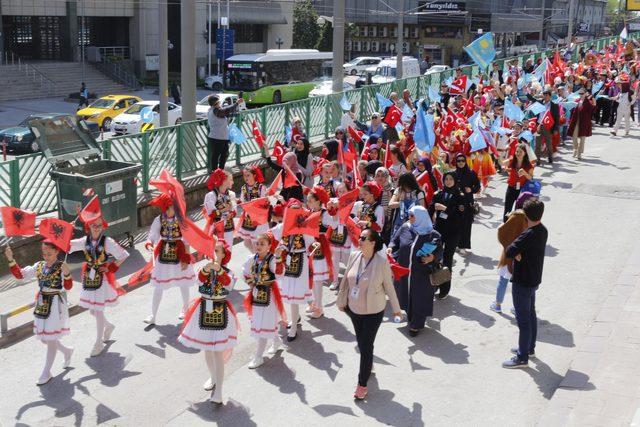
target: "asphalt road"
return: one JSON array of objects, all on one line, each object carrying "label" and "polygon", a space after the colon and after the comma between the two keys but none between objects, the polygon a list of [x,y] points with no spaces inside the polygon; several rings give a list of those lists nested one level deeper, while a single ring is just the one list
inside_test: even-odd
[{"label": "asphalt road", "polygon": [[[640,231],[640,189],[637,163],[640,158],[640,137],[609,138],[598,128],[587,144],[583,162],[576,162],[565,147],[554,165],[537,168],[535,175],[543,180],[543,199],[547,205],[543,221],[550,230],[543,282],[538,293],[539,343],[530,370],[504,370],[501,366],[518,337],[507,294],[506,314],[498,315],[488,310],[495,290],[498,247],[495,228],[500,224],[505,187],[503,176],[492,181],[473,229],[472,253],[465,257],[455,256],[453,289],[448,300],[436,302],[434,318],[428,321],[428,329],[415,338],[408,337],[404,324],[396,325],[386,317],[375,344],[375,373],[369,384],[369,397],[363,402],[354,402],[352,395],[356,382],[358,359],[352,327],[347,317],[335,309],[333,293],[325,291],[325,318],[304,322],[298,339],[256,371],[246,369],[256,346],[248,334],[249,324],[240,302],[247,288],[243,282],[231,293],[242,327],[238,345],[225,371],[224,406],[213,406],[201,386],[207,375],[202,355],[177,343],[180,298],[178,290],[166,291],[155,328],[141,322],[149,312],[151,289],[145,286],[127,295],[107,316],[117,327],[106,352],[97,358],[88,357],[94,338],[94,320],[85,312],[71,319],[72,333],[63,342],[76,348],[71,370],[60,370],[61,358],[56,361],[53,381],[41,388],[34,386],[44,360],[44,345],[30,338],[0,351],[0,366],[5,367],[0,395],[0,425],[203,425],[212,421],[222,425],[242,426],[301,425],[310,426],[387,424],[397,426],[436,425],[535,425],[545,410],[611,285],[610,278],[618,274]],[[231,267],[236,273],[248,254],[240,244],[235,246]],[[134,253],[126,271],[132,271],[149,255]]]}]

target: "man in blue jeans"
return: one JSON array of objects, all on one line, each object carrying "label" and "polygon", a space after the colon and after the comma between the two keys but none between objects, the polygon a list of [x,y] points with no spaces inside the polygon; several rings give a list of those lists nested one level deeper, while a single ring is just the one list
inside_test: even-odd
[{"label": "man in blue jeans", "polygon": [[511,350],[515,355],[509,360],[503,363],[504,368],[527,368],[529,357],[535,356],[535,348],[537,333],[537,319],[535,307],[535,294],[541,282],[546,244],[548,233],[541,221],[544,210],[544,203],[536,199],[530,199],[525,202],[523,210],[527,219],[528,227],[506,250],[506,257],[514,260],[513,275],[511,279],[513,301],[519,333],[518,347]]}]

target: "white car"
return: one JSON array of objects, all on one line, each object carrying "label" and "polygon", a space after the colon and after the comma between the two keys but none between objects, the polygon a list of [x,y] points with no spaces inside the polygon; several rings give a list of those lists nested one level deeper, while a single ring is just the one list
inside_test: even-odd
[{"label": "white car", "polygon": [[[315,97],[329,95],[333,93],[332,84],[334,83],[330,80],[326,80],[316,85],[309,93],[308,97]],[[354,90],[355,86],[347,82],[343,82],[343,91]]]},{"label": "white car", "polygon": [[356,75],[361,74],[366,71],[366,69],[371,67],[376,66],[380,63],[382,59],[378,57],[357,57],[349,62],[344,64],[344,68],[345,74],[352,75]]},{"label": "white car", "polygon": [[[207,118],[207,114],[210,107],[209,105],[208,98],[212,95],[207,95],[199,101],[196,105],[196,118],[199,120]],[[216,94],[220,99],[222,106],[226,106],[236,102],[238,98],[238,94],[223,93],[219,93],[221,94]],[[246,109],[246,104],[241,104],[238,109],[241,111]]]},{"label": "white car", "polygon": [[446,65],[433,65],[426,71],[424,75],[427,75],[439,73],[447,70],[451,68],[450,67]]},{"label": "white car", "polygon": [[222,91],[223,87],[223,80],[222,76],[218,75],[210,75],[206,77],[205,76],[204,83],[205,88],[218,92]]},{"label": "white car", "polygon": [[[114,119],[111,126],[111,130],[116,134],[131,134],[140,133],[143,122],[141,116],[141,111],[147,107],[151,107],[154,115],[153,124],[155,128],[160,127],[159,108],[160,101],[143,101],[135,104],[130,107]],[[182,122],[181,116],[182,112],[181,107],[169,101],[168,106],[168,125],[176,125]]]}]

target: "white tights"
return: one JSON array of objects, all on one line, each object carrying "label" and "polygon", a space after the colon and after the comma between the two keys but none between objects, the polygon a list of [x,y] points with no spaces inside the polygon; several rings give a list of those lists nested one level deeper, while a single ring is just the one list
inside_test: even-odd
[{"label": "white tights", "polygon": [[205,360],[210,373],[212,383],[215,384],[215,390],[212,396],[213,400],[221,400],[222,388],[224,377],[224,358],[223,351],[204,351]]},{"label": "white tights", "polygon": [[57,340],[43,342],[47,345],[46,359],[45,363],[41,377],[51,376],[51,369],[55,360],[56,354],[58,350],[64,354],[70,353],[71,349],[65,346],[58,340]]},{"label": "white tights", "polygon": [[[152,301],[152,314],[154,318],[157,316],[158,309],[163,295],[163,291],[160,287],[156,287],[153,294]],[[189,288],[185,287],[179,287],[182,297],[183,302],[182,313],[186,313],[188,308],[189,300]]]},{"label": "white tights", "polygon": [[267,341],[269,341],[265,338],[257,338],[257,347],[256,352],[255,359],[258,360],[262,358],[267,345]]},{"label": "white tights", "polygon": [[97,328],[96,335],[96,342],[101,342],[103,338],[106,325],[112,326],[110,322],[107,321],[103,311],[94,310],[90,310],[90,314],[96,318],[96,324]]},{"label": "white tights", "polygon": [[323,309],[323,305],[322,301],[323,297],[323,282],[314,282],[312,291],[313,293],[313,297],[314,303],[317,308],[321,310]]},{"label": "white tights", "polygon": [[297,331],[299,314],[299,305],[295,304],[291,304],[290,307],[290,314],[291,324],[290,328],[288,332],[288,335],[292,337],[296,335]]}]

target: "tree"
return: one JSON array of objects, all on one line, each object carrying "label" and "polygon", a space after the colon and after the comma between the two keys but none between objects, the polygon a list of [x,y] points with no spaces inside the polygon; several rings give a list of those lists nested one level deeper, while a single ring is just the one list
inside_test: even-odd
[{"label": "tree", "polygon": [[329,52],[333,50],[333,28],[331,22],[326,21],[322,27],[320,36],[318,42],[317,47],[318,51]]},{"label": "tree", "polygon": [[304,0],[295,3],[293,14],[293,39],[292,48],[302,48],[313,49],[317,46],[320,34],[320,29],[317,23],[318,16],[314,8],[313,8],[310,0]]}]

